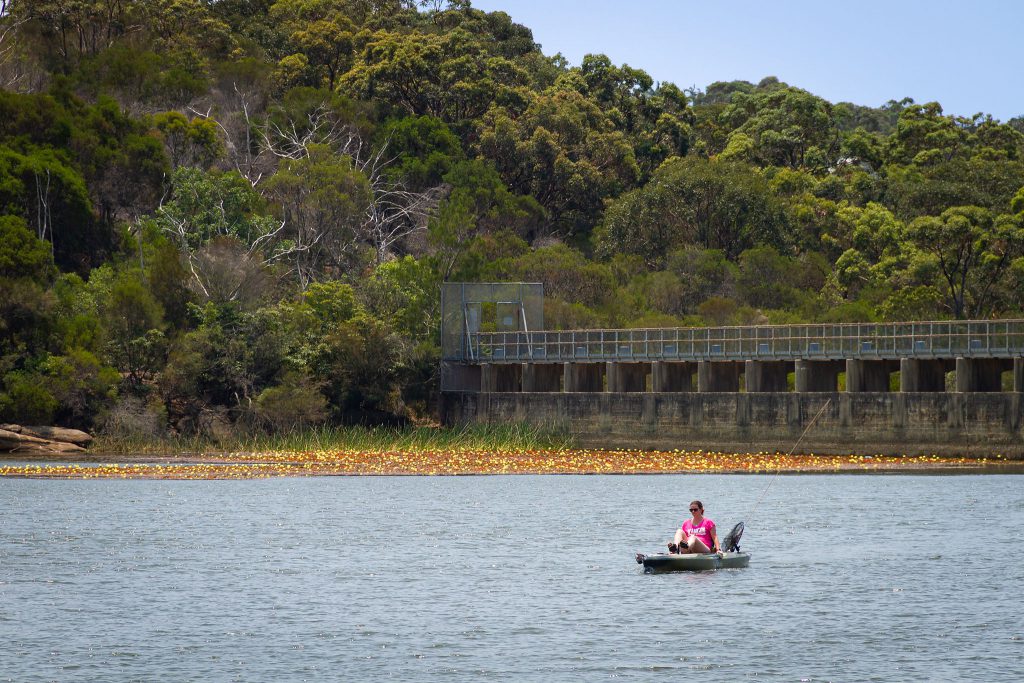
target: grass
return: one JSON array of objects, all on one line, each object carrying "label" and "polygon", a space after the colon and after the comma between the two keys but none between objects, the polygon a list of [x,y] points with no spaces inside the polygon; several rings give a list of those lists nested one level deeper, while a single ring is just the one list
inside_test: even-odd
[{"label": "grass", "polygon": [[219,440],[198,436],[180,436],[157,439],[99,436],[90,450],[97,453],[122,454],[185,454],[209,452],[273,452],[351,450],[358,451],[436,451],[466,449],[484,449],[496,451],[516,451],[569,448],[573,446],[572,438],[564,433],[519,423],[496,425],[470,425],[459,427],[416,427],[398,428],[349,426],[345,427],[315,427],[281,434],[241,433]]}]

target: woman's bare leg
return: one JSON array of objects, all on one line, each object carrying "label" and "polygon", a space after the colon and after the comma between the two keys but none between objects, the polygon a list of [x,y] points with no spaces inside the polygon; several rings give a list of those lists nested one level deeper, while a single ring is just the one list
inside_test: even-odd
[{"label": "woman's bare leg", "polygon": [[681,553],[700,554],[710,553],[710,549],[702,540],[695,536],[691,535],[686,539],[687,547],[680,550]]}]

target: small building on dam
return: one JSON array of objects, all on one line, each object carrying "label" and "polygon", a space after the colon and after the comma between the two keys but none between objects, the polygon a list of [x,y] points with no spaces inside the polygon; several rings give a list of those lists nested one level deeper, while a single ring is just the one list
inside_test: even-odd
[{"label": "small building on dam", "polygon": [[446,283],[442,289],[441,413],[445,424],[518,422],[571,433],[582,446],[610,448],[679,449],[731,452],[789,451],[801,436],[800,452],[871,455],[892,454],[1023,458],[1024,320],[926,321],[736,327],[551,331],[543,327],[543,286],[533,283]]}]

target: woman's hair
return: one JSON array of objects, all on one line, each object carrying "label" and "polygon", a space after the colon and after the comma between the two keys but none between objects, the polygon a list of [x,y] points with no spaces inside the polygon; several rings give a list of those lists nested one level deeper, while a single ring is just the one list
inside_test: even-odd
[{"label": "woman's hair", "polygon": [[691,501],[690,506],[695,505],[703,512],[704,508],[702,502],[698,500],[693,500],[695,501]]}]

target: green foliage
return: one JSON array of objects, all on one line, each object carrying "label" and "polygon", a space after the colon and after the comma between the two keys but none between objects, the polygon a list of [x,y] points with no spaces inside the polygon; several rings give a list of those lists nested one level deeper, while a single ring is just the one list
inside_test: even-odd
[{"label": "green foliage", "polygon": [[402,0],[36,0],[9,3],[7,21],[18,31],[4,67],[26,70],[28,95],[0,90],[0,419],[98,426],[120,436],[158,438],[167,430],[201,439],[302,428],[351,423],[398,423],[430,412],[437,388],[438,285],[446,281],[530,280],[544,283],[546,325],[557,328],[864,321],[1024,314],[1024,123],[944,114],[939,104],[896,99],[878,107],[829,102],[777,80],[721,82],[685,91],[601,54],[587,54],[578,66],[542,53],[529,30],[502,12],[483,13],[462,0],[419,4]]},{"label": "green foliage", "polygon": [[166,340],[162,330],[163,324],[163,310],[153,295],[140,280],[138,272],[124,271],[114,283],[107,296],[103,297],[100,310],[108,338],[109,355],[114,365],[125,375],[128,382],[136,388],[155,377],[164,364],[166,353]]},{"label": "green foliage", "polygon": [[504,273],[503,279],[527,282],[541,282],[544,286],[545,295],[557,297],[570,302],[577,302],[590,307],[598,307],[607,303],[614,289],[613,274],[608,266],[590,261],[582,253],[562,244],[557,244],[552,246],[539,248],[500,265]]},{"label": "green foliage", "polygon": [[190,120],[178,112],[172,111],[153,115],[153,125],[162,135],[164,144],[173,167],[188,166],[207,168],[223,154],[223,146],[217,124],[211,119],[198,117]]},{"label": "green foliage", "polygon": [[598,235],[599,250],[606,255],[621,251],[641,255],[649,266],[661,266],[668,252],[691,245],[723,250],[728,258],[734,259],[744,250],[758,243],[782,247],[788,240],[788,225],[782,205],[772,193],[765,179],[745,165],[730,162],[710,161],[690,157],[667,161],[656,173],[649,184],[624,196],[610,205]]},{"label": "green foliage", "polygon": [[487,43],[460,26],[440,33],[415,31],[403,33],[384,30],[360,33],[356,38],[354,65],[342,78],[341,87],[352,96],[376,99],[404,110],[414,116],[430,115],[453,125],[481,117],[493,104],[520,108],[523,104],[523,87],[528,81],[526,72],[505,56],[491,53]]},{"label": "green foliage", "polygon": [[0,420],[6,423],[41,425],[53,424],[60,404],[49,390],[43,386],[38,376],[32,373],[12,372],[3,377],[3,391],[0,391]]},{"label": "green foliage", "polygon": [[804,261],[784,256],[769,245],[747,250],[740,255],[736,279],[737,289],[743,301],[755,308],[768,309],[790,309],[798,307],[806,293],[819,291],[824,284],[825,276],[823,264],[815,259]]},{"label": "green foliage", "polygon": [[908,236],[918,249],[933,255],[938,261],[943,281],[947,305],[954,318],[987,317],[993,306],[992,296],[994,288],[1016,258],[1024,254],[1024,231],[1019,220],[1005,215],[997,217],[985,208],[968,206],[948,209],[938,217],[925,217],[917,219],[908,226]]},{"label": "green foliage", "polygon": [[142,103],[159,106],[183,105],[204,94],[210,86],[201,65],[188,52],[174,51],[169,55],[124,44],[112,46],[96,55],[83,60],[80,65],[77,79],[80,86],[94,96],[111,95],[125,103]]},{"label": "green foliage", "polygon": [[85,427],[91,426],[99,412],[115,397],[119,378],[116,370],[102,363],[100,359],[89,351],[71,348],[66,355],[46,357],[39,367],[43,385],[59,404],[54,419],[59,422]]},{"label": "green foliage", "polygon": [[834,158],[839,146],[838,135],[831,104],[797,88],[785,86],[748,94],[737,92],[730,99],[730,104],[722,111],[721,118],[734,132],[729,141],[734,143],[736,134],[744,134],[752,143],[749,153],[756,161],[764,164],[797,168],[806,165],[820,168],[827,165]]},{"label": "green foliage", "polygon": [[53,260],[62,269],[80,269],[109,247],[108,236],[98,229],[94,220],[87,189],[82,177],[65,163],[53,150],[37,149],[26,155],[0,147],[0,214],[12,214],[20,216],[36,229],[37,236],[53,244]]},{"label": "green foliage", "polygon": [[494,161],[497,170],[513,191],[536,198],[547,212],[551,232],[568,236],[589,232],[605,198],[615,196],[635,184],[640,170],[626,135],[616,130],[605,112],[596,104],[575,91],[553,88],[534,97],[524,113],[515,119],[511,111],[499,107],[491,109],[481,121],[477,146],[480,153]]},{"label": "green foliage", "polygon": [[378,318],[390,321],[395,331],[414,342],[429,341],[436,343],[440,336],[440,302],[437,293],[441,287],[437,273],[426,260],[417,260],[409,256],[378,265],[366,286],[366,296],[371,302],[370,309]]},{"label": "green foliage", "polygon": [[23,219],[17,216],[0,216],[0,278],[27,278],[41,284],[49,280],[54,270],[50,246],[47,242],[40,240],[28,230]]},{"label": "green foliage", "polygon": [[397,157],[399,161],[386,170],[389,177],[407,184],[412,190],[421,190],[439,183],[464,156],[460,141],[442,121],[429,116],[403,118],[387,122],[377,131],[377,138],[385,145],[388,157]]},{"label": "green foliage", "polygon": [[285,433],[321,424],[327,416],[327,401],[316,384],[307,376],[298,372],[290,372],[283,377],[281,383],[263,390],[255,399],[254,412],[259,422],[267,426],[272,432]]}]

